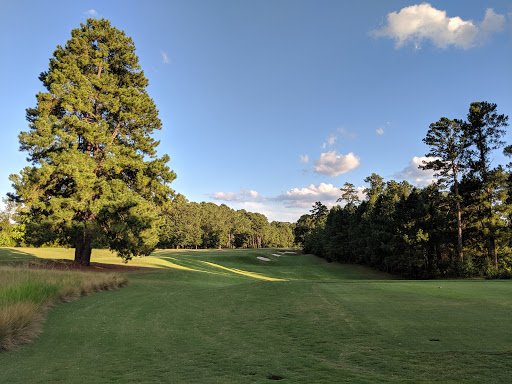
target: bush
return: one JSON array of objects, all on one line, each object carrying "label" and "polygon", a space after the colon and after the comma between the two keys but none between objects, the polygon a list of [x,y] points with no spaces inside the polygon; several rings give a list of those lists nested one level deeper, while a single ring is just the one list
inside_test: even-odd
[{"label": "bush", "polygon": [[485,278],[489,280],[494,279],[512,279],[512,271],[504,269],[503,270],[493,271],[492,272],[487,274]]}]

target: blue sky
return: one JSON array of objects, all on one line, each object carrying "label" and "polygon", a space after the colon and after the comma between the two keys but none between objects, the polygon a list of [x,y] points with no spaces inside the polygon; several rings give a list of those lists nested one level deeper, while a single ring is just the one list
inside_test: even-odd
[{"label": "blue sky", "polygon": [[[270,220],[295,221],[317,201],[331,206],[341,194],[339,190],[346,181],[363,188],[365,177],[377,172],[387,180],[407,180],[416,185],[425,185],[432,176],[418,171],[417,166],[428,149],[422,142],[429,125],[442,117],[465,118],[471,101],[497,102],[499,112],[512,116],[512,4],[511,0],[461,1],[322,1],[279,0],[245,1],[148,1],[0,1],[0,28],[4,46],[0,68],[3,78],[0,112],[2,117],[0,196],[11,190],[8,174],[19,172],[26,164],[26,154],[18,152],[18,133],[27,129],[24,109],[35,106],[35,94],[42,89],[37,75],[47,69],[49,59],[58,44],[63,45],[70,37],[70,31],[89,17],[106,18],[133,38],[142,67],[150,83],[148,91],[159,109],[164,128],[156,136],[162,141],[158,151],[171,155],[170,167],[179,175],[172,187],[192,201],[209,201],[265,214]],[[501,154],[496,152],[496,162],[502,162]],[[507,134],[506,141],[512,144],[512,135]]]}]

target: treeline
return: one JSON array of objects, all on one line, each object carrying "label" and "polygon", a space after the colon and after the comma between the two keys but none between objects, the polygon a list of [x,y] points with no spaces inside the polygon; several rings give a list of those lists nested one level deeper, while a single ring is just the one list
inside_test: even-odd
[{"label": "treeline", "polygon": [[[293,247],[295,243],[294,229],[295,223],[269,221],[263,214],[248,212],[244,210],[234,210],[223,204],[189,202],[183,195],[178,194],[170,201],[164,205],[158,213],[158,220],[155,231],[148,231],[148,236],[158,236],[158,239],[145,239],[144,245],[140,247],[140,252],[148,255],[155,247],[162,248],[236,248]],[[5,208],[0,214],[0,247],[26,246],[23,219],[16,214],[16,206],[12,201],[4,200]],[[68,246],[65,241],[58,240],[43,244],[47,246]],[[107,246],[96,239],[92,247],[100,248]]]},{"label": "treeline", "polygon": [[[417,188],[405,181],[384,181],[380,175],[373,174],[364,180],[370,185],[364,190],[365,199],[361,202],[353,184],[345,183],[339,201],[345,202],[345,206],[334,206],[330,211],[320,202],[315,203],[311,213],[300,218],[295,229],[297,241],[301,243],[305,252],[312,253],[332,261],[363,264],[410,278],[427,278],[467,276],[510,277],[512,268],[511,240],[512,236],[512,182],[511,165],[491,167],[492,154],[506,145],[502,140],[507,126],[508,116],[498,114],[496,104],[477,102],[471,104],[466,120],[443,118],[431,124],[424,141],[429,147],[428,159],[421,168],[434,170],[437,182],[423,188]],[[512,145],[504,148],[504,155],[512,155]]]},{"label": "treeline", "polygon": [[244,210],[234,210],[223,204],[219,206],[213,203],[200,202],[202,203],[190,202],[182,195],[178,194],[171,202],[163,208],[162,216],[163,222],[160,228],[160,237],[159,248],[251,248],[274,247],[294,247],[294,232],[295,224],[275,221],[269,222],[264,214],[248,212]]}]

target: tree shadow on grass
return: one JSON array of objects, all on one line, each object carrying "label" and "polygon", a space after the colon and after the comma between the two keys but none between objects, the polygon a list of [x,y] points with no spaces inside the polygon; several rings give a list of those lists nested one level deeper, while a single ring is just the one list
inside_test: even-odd
[{"label": "tree shadow on grass", "polygon": [[34,255],[16,248],[0,248],[0,264],[4,263],[8,263],[13,261],[30,260],[34,260],[39,259]]}]

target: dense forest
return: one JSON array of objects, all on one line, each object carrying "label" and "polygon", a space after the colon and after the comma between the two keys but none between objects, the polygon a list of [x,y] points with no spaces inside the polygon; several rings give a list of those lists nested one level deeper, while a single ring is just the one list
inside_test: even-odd
[{"label": "dense forest", "polygon": [[295,224],[272,221],[270,224],[264,214],[248,212],[243,209],[236,211],[223,204],[219,206],[213,203],[200,202],[202,203],[190,202],[182,195],[178,194],[163,210],[163,221],[161,226],[159,247],[164,248],[249,248],[274,247],[292,247],[294,243],[294,230]]},{"label": "dense forest", "polygon": [[[158,216],[156,233],[159,237],[153,241],[146,239],[145,246],[140,249],[141,253],[149,254],[155,247],[166,248],[251,248],[276,247],[291,247],[295,246],[294,235],[295,223],[269,221],[263,214],[248,212],[244,210],[234,210],[223,204],[219,206],[209,202],[189,202],[182,194],[178,194],[163,206]],[[11,247],[28,245],[25,239],[25,229],[24,218],[16,213],[16,205],[13,201],[4,200],[6,208],[0,212],[0,247]],[[58,239],[41,244],[45,246],[69,246],[65,239]],[[108,246],[96,239],[92,246],[100,248]]]},{"label": "dense forest", "polygon": [[493,166],[493,152],[500,149],[509,157],[512,153],[512,146],[506,146],[502,139],[506,132],[508,116],[498,114],[496,103],[476,102],[471,104],[466,120],[443,118],[430,125],[424,141],[429,147],[428,159],[421,168],[435,171],[436,182],[423,188],[415,187],[405,181],[384,181],[380,175],[373,174],[364,180],[369,185],[364,191],[365,199],[361,201],[353,184],[345,183],[339,201],[344,202],[345,206],[334,206],[330,211],[320,202],[315,203],[310,213],[299,218],[295,231],[296,240],[302,244],[305,252],[313,253],[330,261],[364,264],[409,278],[434,278],[448,276],[470,276],[509,277],[512,266],[511,236],[512,184],[511,164]]}]

